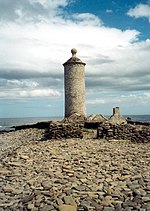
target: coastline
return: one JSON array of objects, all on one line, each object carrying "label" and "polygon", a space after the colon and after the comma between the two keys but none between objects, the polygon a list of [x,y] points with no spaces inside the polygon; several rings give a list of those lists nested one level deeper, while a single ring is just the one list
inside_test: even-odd
[{"label": "coastline", "polygon": [[[60,116],[58,117],[33,117],[17,118],[0,118],[0,132],[3,131],[9,131],[14,130],[12,129],[16,126],[27,125],[31,125],[35,124],[39,122],[58,121],[63,119],[64,118]],[[126,120],[129,116],[130,117],[132,121],[146,122],[150,122],[150,115],[123,115],[123,116]],[[107,115],[105,117],[107,118],[111,117]]]},{"label": "coastline", "polygon": [[26,125],[30,125],[37,124],[39,122],[57,121],[63,119],[63,117],[58,117],[60,116],[56,117],[55,116],[53,117],[28,117],[12,118],[0,118],[0,131],[4,131],[7,130],[5,131],[13,130],[12,128],[16,127],[17,126]]}]

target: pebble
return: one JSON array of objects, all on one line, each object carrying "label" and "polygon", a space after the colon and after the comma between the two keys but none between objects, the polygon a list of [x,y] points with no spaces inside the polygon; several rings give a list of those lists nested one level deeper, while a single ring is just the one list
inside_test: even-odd
[{"label": "pebble", "polygon": [[62,205],[58,207],[58,210],[61,211],[77,211],[76,207],[75,207],[71,205]]},{"label": "pebble", "polygon": [[64,196],[64,200],[65,204],[72,205],[76,207],[77,207],[77,206],[73,198],[71,197],[73,196]]},{"label": "pebble", "polygon": [[128,141],[110,141],[91,139],[76,139],[40,141],[40,137],[43,137],[44,130],[32,129],[27,129],[14,132],[4,133],[0,134],[0,142],[2,139],[2,144],[0,144],[0,184],[1,188],[0,197],[0,210],[9,210],[56,211],[77,211],[78,209],[84,211],[86,209],[90,211],[101,210],[110,211],[117,210],[115,211],[129,210],[150,211],[150,151],[147,149],[150,148],[150,143],[145,144],[137,143],[131,143]]}]

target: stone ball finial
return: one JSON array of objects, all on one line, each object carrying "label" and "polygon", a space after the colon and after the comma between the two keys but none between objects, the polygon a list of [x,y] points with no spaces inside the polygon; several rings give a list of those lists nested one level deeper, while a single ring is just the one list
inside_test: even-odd
[{"label": "stone ball finial", "polygon": [[71,57],[76,56],[77,51],[74,47],[71,51],[72,55],[73,56]]}]

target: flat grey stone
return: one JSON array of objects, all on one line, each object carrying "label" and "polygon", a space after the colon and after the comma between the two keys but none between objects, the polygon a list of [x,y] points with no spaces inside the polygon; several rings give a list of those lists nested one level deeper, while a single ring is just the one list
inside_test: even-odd
[{"label": "flat grey stone", "polygon": [[77,211],[76,207],[75,207],[71,205],[62,205],[58,207],[58,210],[61,211]]},{"label": "flat grey stone", "polygon": [[75,201],[72,196],[64,196],[63,201],[64,199],[65,204],[72,205],[76,207],[77,207],[77,206],[75,202]]}]

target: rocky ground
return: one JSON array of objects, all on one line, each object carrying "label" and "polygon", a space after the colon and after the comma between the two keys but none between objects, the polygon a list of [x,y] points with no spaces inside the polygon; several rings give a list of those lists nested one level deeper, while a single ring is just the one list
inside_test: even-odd
[{"label": "rocky ground", "polygon": [[137,144],[126,141],[108,141],[92,139],[88,134],[82,139],[54,140],[40,141],[45,130],[29,129],[13,132],[0,134],[0,149],[1,153],[0,174],[0,211],[5,210],[13,210],[52,211],[56,210],[63,211],[82,211],[86,210],[97,211],[103,210],[108,211],[119,211],[124,210],[128,211],[133,210],[146,211],[150,211],[150,143],[144,144]]}]

